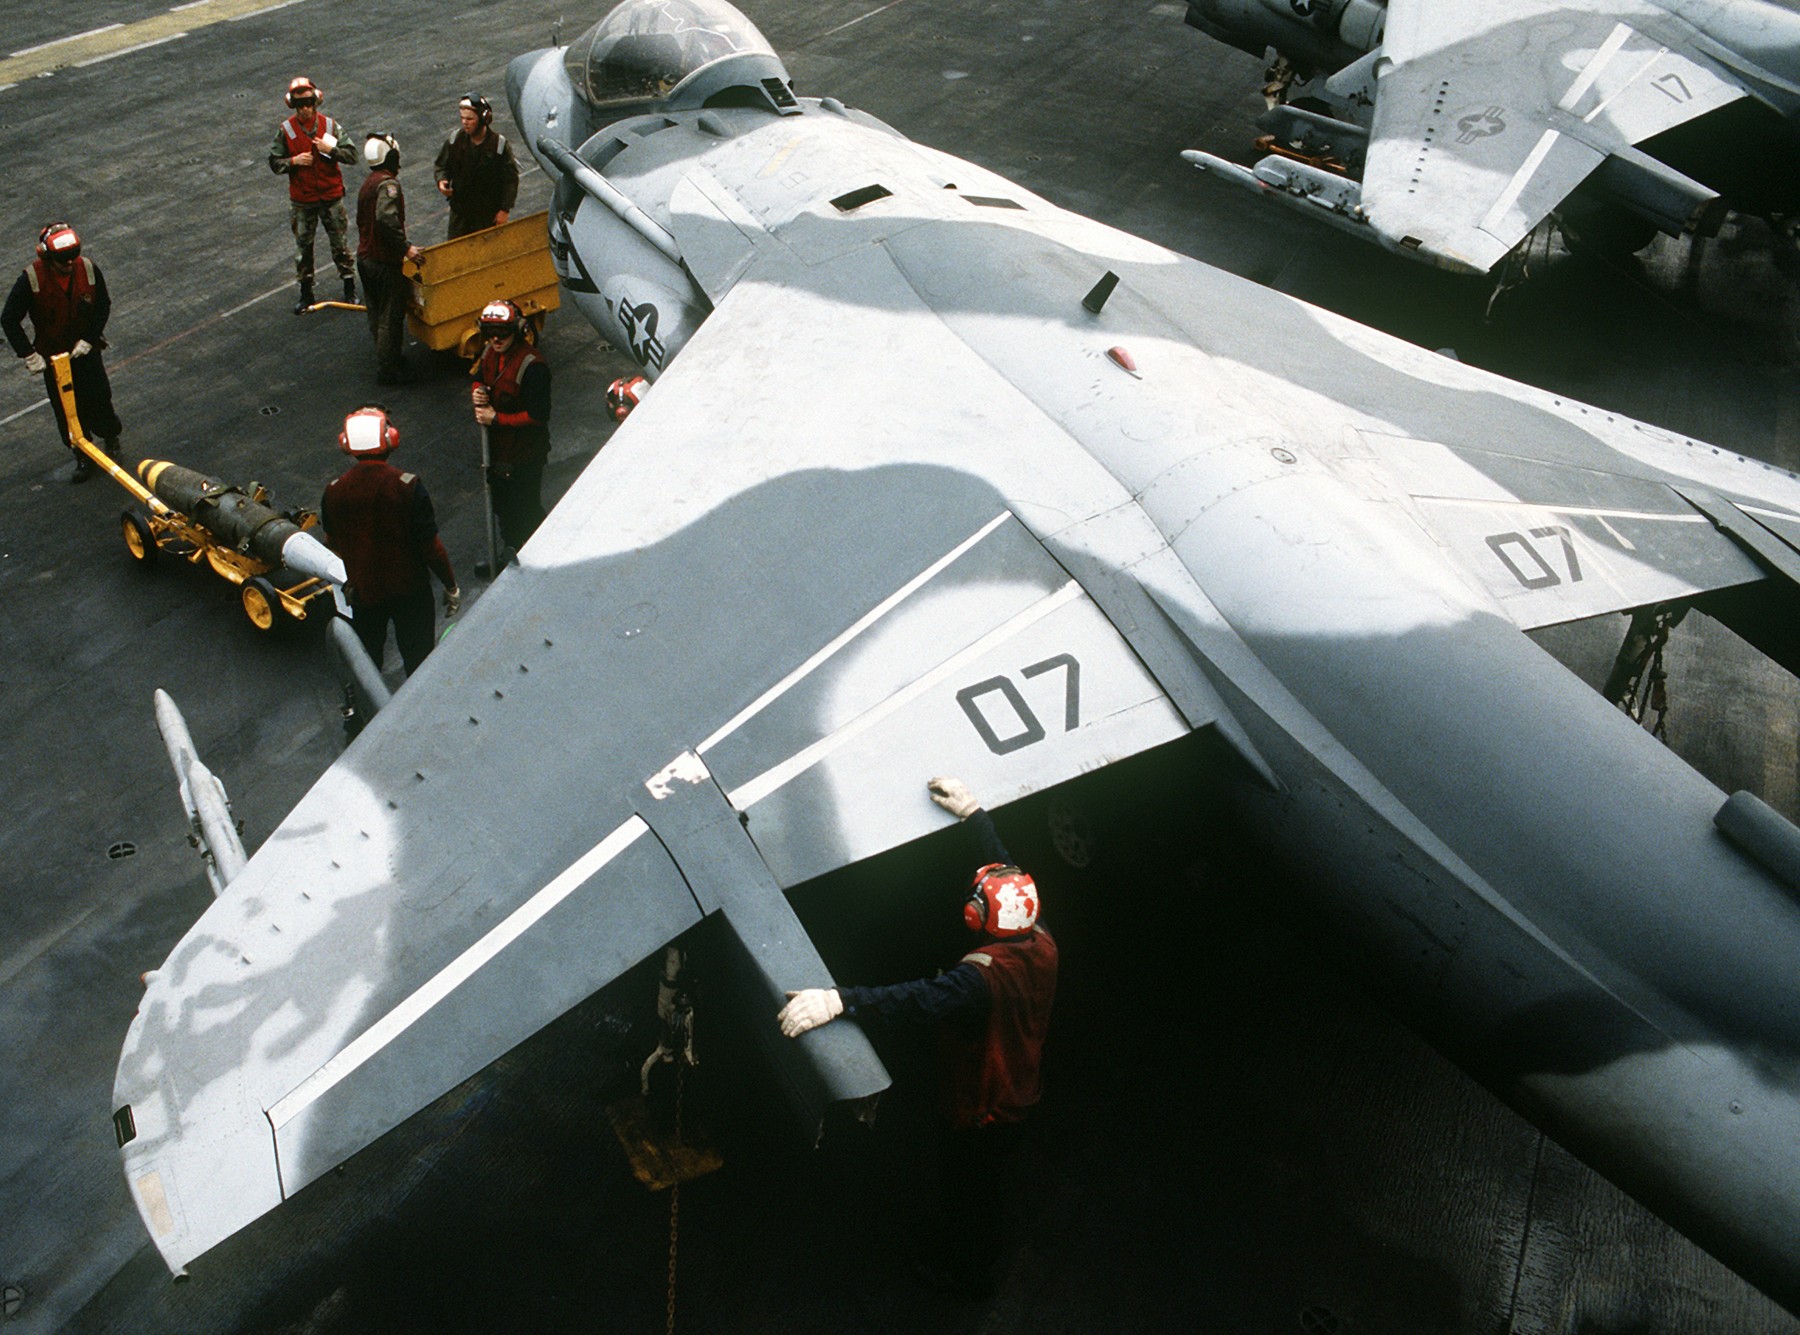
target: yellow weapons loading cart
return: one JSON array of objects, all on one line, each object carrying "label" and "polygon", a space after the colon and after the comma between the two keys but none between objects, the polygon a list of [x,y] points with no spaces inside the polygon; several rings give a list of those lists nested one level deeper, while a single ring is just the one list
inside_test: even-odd
[{"label": "yellow weapons loading cart", "polygon": [[[316,513],[302,508],[279,513],[270,507],[267,490],[255,482],[241,488],[167,462],[143,459],[136,478],[85,435],[78,418],[68,356],[60,354],[52,358],[59,395],[74,446],[132,496],[144,510],[124,509],[120,521],[125,546],[134,560],[147,567],[162,552],[208,568],[238,587],[245,614],[259,631],[273,631],[286,620],[306,621],[316,600],[329,596],[344,577],[342,562],[310,532],[319,523]],[[337,605],[333,598],[324,608],[328,615]]]}]

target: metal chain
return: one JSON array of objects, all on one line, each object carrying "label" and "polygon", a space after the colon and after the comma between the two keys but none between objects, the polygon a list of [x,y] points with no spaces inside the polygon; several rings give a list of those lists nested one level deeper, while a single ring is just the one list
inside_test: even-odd
[{"label": "metal chain", "polygon": [[[679,1238],[680,1180],[678,1175],[670,1189],[670,1203],[668,1280],[665,1335],[674,1335],[675,1324],[678,1244]],[[682,1120],[686,1062],[676,1061],[675,1144],[678,1148],[682,1141]]]},{"label": "metal chain", "polygon": [[1669,704],[1667,690],[1667,674],[1664,662],[1664,650],[1672,630],[1673,620],[1667,613],[1658,613],[1650,641],[1650,650],[1645,663],[1630,683],[1630,698],[1634,703],[1627,713],[1641,724],[1652,710],[1657,716],[1651,730],[1653,736],[1666,740],[1666,727]]}]

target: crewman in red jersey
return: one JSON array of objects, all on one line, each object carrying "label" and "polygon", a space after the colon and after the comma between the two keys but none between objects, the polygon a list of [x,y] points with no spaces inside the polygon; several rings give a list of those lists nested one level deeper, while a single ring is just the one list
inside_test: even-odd
[{"label": "crewman in red jersey", "polygon": [[546,516],[541,496],[542,479],[550,451],[548,424],[551,408],[551,372],[541,352],[524,339],[524,319],[518,307],[509,300],[490,302],[478,317],[483,350],[471,370],[475,420],[488,431],[489,481],[496,517],[506,544],[515,549],[522,546]]},{"label": "crewman in red jersey", "polygon": [[962,910],[964,923],[980,940],[954,967],[931,978],[885,986],[793,991],[776,1020],[789,1039],[841,1016],[897,1024],[933,1024],[938,1031],[941,1132],[939,1216],[926,1236],[929,1244],[921,1272],[969,1297],[987,1294],[1003,1239],[1006,1181],[1018,1154],[1023,1120],[1040,1098],[1042,1053],[1056,987],[1058,960],[1056,942],[1040,924],[1036,883],[1012,862],[989,817],[960,779],[932,778],[927,786],[932,800],[958,818],[974,836],[982,861]]},{"label": "crewman in red jersey", "polygon": [[288,177],[291,225],[296,245],[296,275],[300,290],[294,313],[302,314],[314,304],[314,241],[318,225],[324,225],[339,278],[343,284],[343,301],[355,302],[354,265],[347,243],[347,219],[343,200],[345,189],[338,164],[354,162],[357,154],[350,133],[318,109],[324,95],[309,79],[303,76],[291,80],[284,99],[293,114],[280,123],[267,155],[271,171]]},{"label": "crewman in red jersey", "polygon": [[408,237],[404,193],[398,178],[401,160],[397,138],[389,132],[371,131],[362,150],[370,172],[360,189],[357,207],[358,242],[357,262],[363,281],[369,325],[375,346],[378,384],[403,384],[409,377],[403,356],[407,315],[411,302],[411,284],[403,269],[404,261],[418,261],[421,253]]},{"label": "crewman in red jersey", "polygon": [[[63,444],[73,448],[49,358],[59,353],[69,354],[77,411],[85,434],[101,443],[109,455],[115,455],[122,426],[113,406],[110,385],[101,355],[106,345],[103,333],[110,311],[110,300],[103,273],[90,257],[83,255],[80,238],[69,224],[58,222],[40,230],[34,261],[21,272],[0,311],[0,327],[29,374],[41,374]],[[91,474],[89,458],[77,451],[69,482],[84,482]],[[28,339],[23,328],[26,317],[32,322],[32,336]]]},{"label": "crewman in red jersey", "polygon": [[434,646],[435,618],[430,578],[434,573],[443,587],[443,610],[448,618],[460,610],[460,591],[449,558],[439,535],[432,502],[421,479],[394,467],[387,460],[399,444],[399,431],[379,404],[357,408],[346,419],[338,439],[340,449],[355,460],[349,469],[326,487],[319,513],[329,547],[343,559],[346,571],[345,591],[356,633],[378,668],[383,660],[389,624],[393,626],[407,675],[411,676]]}]

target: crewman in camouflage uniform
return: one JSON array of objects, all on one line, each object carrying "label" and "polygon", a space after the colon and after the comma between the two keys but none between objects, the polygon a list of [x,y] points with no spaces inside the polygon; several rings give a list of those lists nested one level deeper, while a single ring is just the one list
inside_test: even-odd
[{"label": "crewman in camouflage uniform", "polygon": [[292,79],[284,99],[294,114],[282,122],[270,147],[268,160],[271,171],[288,176],[291,225],[296,245],[296,274],[300,291],[294,313],[303,314],[314,304],[314,240],[318,226],[323,223],[338,274],[343,283],[343,301],[355,302],[354,265],[347,244],[347,221],[343,198],[345,189],[338,163],[355,162],[353,136],[332,118],[317,111],[323,95],[308,77]]}]

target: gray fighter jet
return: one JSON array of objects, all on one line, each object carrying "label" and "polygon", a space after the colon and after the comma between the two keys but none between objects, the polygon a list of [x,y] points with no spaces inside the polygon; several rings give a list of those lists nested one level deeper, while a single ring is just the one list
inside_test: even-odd
[{"label": "gray fighter jet", "polygon": [[1552,215],[1581,240],[1612,250],[1638,250],[1657,234],[1715,234],[1728,207],[1768,216],[1800,211],[1800,15],[1787,0],[1215,0],[1188,0],[1188,24],[1259,57],[1275,50],[1263,144],[1274,151],[1249,169],[1200,151],[1183,153],[1194,165],[1403,253],[1456,271],[1487,272]]},{"label": "gray fighter jet", "polygon": [[1791,667],[1800,665],[1800,481],[1788,473],[1458,364],[1080,217],[830,99],[801,98],[757,29],[721,0],[626,0],[571,46],[518,57],[507,90],[522,136],[557,180],[551,244],[573,304],[656,379],[640,405],[509,569],[261,847],[150,981],[117,1071],[115,1114],[130,1191],[169,1266],[182,1267],[688,929],[710,917],[743,966],[736,1004],[764,1017],[770,1055],[805,1110],[873,1094],[888,1078],[857,1028],[835,1024],[785,1044],[773,1025],[782,990],[829,982],[783,892],[948,825],[923,780],[951,768],[997,806],[1155,747],[1196,747],[1216,781],[1207,792],[1140,794],[1178,820],[1201,802],[1226,804],[1244,839],[1290,870],[1305,912],[1441,1045],[1547,1129],[1789,1305],[1800,1305],[1800,832],[1748,795],[1725,796],[1533,644],[1524,630],[1623,609],[1691,604],[1722,618]]}]

